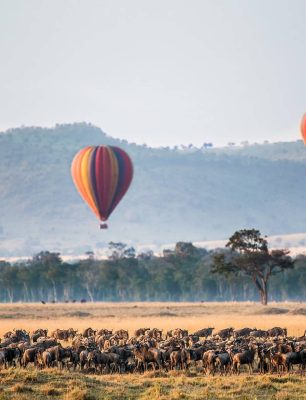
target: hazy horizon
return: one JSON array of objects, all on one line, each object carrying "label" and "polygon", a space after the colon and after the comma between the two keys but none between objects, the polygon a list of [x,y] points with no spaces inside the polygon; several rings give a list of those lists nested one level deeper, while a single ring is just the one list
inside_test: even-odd
[{"label": "hazy horizon", "polygon": [[305,90],[306,55],[304,49],[306,30],[304,19],[306,8],[305,1],[274,0],[250,2],[239,0],[229,1],[157,1],[151,3],[134,0],[129,2],[102,0],[78,1],[0,0],[0,49],[2,56],[0,80],[0,130],[21,126],[52,126],[57,123],[80,121],[91,122],[112,136],[151,146],[169,146],[192,143],[199,146],[204,142],[212,142],[217,146],[225,145],[229,142],[293,141],[300,138],[299,125],[301,117],[306,109]]},{"label": "hazy horizon", "polygon": [[[93,124],[89,121],[78,121],[70,122],[66,122],[58,123],[47,125],[42,126],[34,125],[27,125],[13,126],[8,128],[4,130],[0,130],[0,135],[8,133],[17,129],[37,128],[48,129],[52,130],[58,126],[86,124],[91,125],[102,130],[110,139],[121,140],[127,140],[127,143],[131,144],[135,144],[139,146],[142,146],[146,143],[134,141],[121,137],[114,136],[104,130],[103,127]],[[217,144],[219,143],[210,142],[213,146],[213,148],[221,148],[232,147],[234,144],[234,147],[242,147],[252,145],[284,143],[291,143],[298,141],[302,141],[302,138],[298,137],[291,140],[277,140],[273,141],[265,140],[261,142],[260,141],[248,142],[250,141],[245,142],[245,141],[234,143],[230,141],[227,143]],[[197,145],[188,141],[184,143],[175,143],[168,145],[163,146],[158,144],[146,145],[149,148],[156,149],[166,147],[173,149],[180,146],[180,145],[185,146],[192,144],[197,148],[201,148],[201,143]]]}]

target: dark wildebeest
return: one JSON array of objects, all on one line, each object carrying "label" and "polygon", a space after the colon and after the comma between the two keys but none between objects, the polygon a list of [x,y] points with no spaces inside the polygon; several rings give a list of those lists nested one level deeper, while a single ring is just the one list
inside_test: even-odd
[{"label": "dark wildebeest", "polygon": [[[283,354],[281,354],[281,364],[285,370],[289,373],[292,370],[293,366],[293,365],[303,365],[305,361],[304,354],[305,354],[304,351],[300,351],[302,352],[290,352]],[[302,366],[302,370],[303,370],[303,366]]]},{"label": "dark wildebeest", "polygon": [[66,366],[66,367],[69,371],[69,361],[71,361],[72,357],[72,348],[62,348],[61,346],[57,346],[57,348],[55,352],[55,360],[58,366],[62,369]]},{"label": "dark wildebeest", "polygon": [[196,362],[202,360],[204,351],[206,350],[204,346],[200,346],[196,348],[193,348],[189,349],[190,357],[191,360]]},{"label": "dark wildebeest", "polygon": [[186,349],[184,345],[181,345],[179,349],[177,350],[173,350],[170,355],[170,365],[171,369],[179,369],[184,370],[188,369],[189,364],[191,359],[190,352]]},{"label": "dark wildebeest", "polygon": [[42,368],[48,368],[52,367],[54,360],[51,353],[47,350],[45,350],[41,349],[41,350],[37,352],[36,358],[37,362],[37,366],[39,366]]},{"label": "dark wildebeest", "polygon": [[267,347],[264,345],[260,345],[258,348],[258,353],[259,363],[258,368],[259,366],[259,372],[264,374],[271,371],[271,356],[272,358],[271,348]]},{"label": "dark wildebeest", "polygon": [[254,329],[248,328],[247,327],[245,328],[234,330],[233,334],[234,338],[244,337],[249,336],[252,331],[254,331]]},{"label": "dark wildebeest", "polygon": [[250,332],[250,336],[258,338],[263,338],[267,337],[267,331],[259,329],[255,329]]},{"label": "dark wildebeest", "polygon": [[47,349],[47,348],[59,345],[59,343],[53,338],[47,338],[41,337],[37,339],[37,342],[38,343],[34,344],[42,348]]},{"label": "dark wildebeest", "polygon": [[148,369],[148,365],[151,364],[154,370],[156,365],[158,366],[161,371],[163,364],[163,360],[161,350],[156,348],[149,348],[148,345],[144,344],[137,344],[134,346],[133,353],[134,354],[136,361],[136,367],[139,371],[142,368],[143,371],[146,371]]},{"label": "dark wildebeest", "polygon": [[2,365],[6,368],[14,366],[15,367],[20,361],[21,356],[21,352],[17,347],[13,348],[7,347],[5,348],[1,348],[0,351],[1,356],[0,357],[0,365]]},{"label": "dark wildebeest", "polygon": [[245,351],[238,353],[233,356],[233,363],[232,370],[233,372],[237,372],[237,374],[240,374],[240,366],[244,364],[248,365],[250,375],[252,372],[253,374],[253,362],[257,351],[257,347],[255,345],[251,345],[249,349]]},{"label": "dark wildebeest", "polygon": [[214,328],[208,327],[210,328],[204,328],[195,332],[193,335],[201,337],[203,337],[207,338],[207,337],[212,335],[212,333],[215,328]]},{"label": "dark wildebeest", "polygon": [[107,353],[101,353],[108,357],[109,362],[110,370],[111,373],[116,372],[122,373],[121,372],[120,356],[118,354],[111,352]]},{"label": "dark wildebeest", "polygon": [[105,353],[98,350],[93,350],[88,353],[87,357],[87,361],[89,368],[93,363],[96,371],[99,370],[101,374],[102,372],[104,367],[110,371],[111,373],[116,372],[122,373],[121,372],[120,361],[120,357],[118,354],[110,352]]},{"label": "dark wildebeest", "polygon": [[222,339],[226,339],[230,338],[233,334],[234,330],[231,326],[230,328],[223,329],[214,334],[214,336],[218,336]]},{"label": "dark wildebeest", "polygon": [[90,368],[93,363],[95,370],[100,372],[102,375],[103,367],[109,367],[110,360],[107,353],[102,353],[101,351],[97,350],[93,350],[88,353],[87,360],[89,368]]},{"label": "dark wildebeest", "polygon": [[47,337],[48,330],[40,329],[38,329],[33,332],[32,331],[31,338],[32,343],[36,343],[38,339],[38,338],[43,337]]},{"label": "dark wildebeest", "polygon": [[21,364],[25,369],[29,363],[33,363],[35,367],[37,363],[37,359],[36,357],[38,350],[39,352],[39,347],[35,347],[37,348],[30,348],[25,350],[21,360]]},{"label": "dark wildebeest", "polygon": [[267,330],[267,336],[270,337],[276,337],[280,336],[285,337],[287,336],[287,330],[286,328],[274,327],[274,328]]},{"label": "dark wildebeest", "polygon": [[219,369],[220,373],[220,375],[226,374],[230,372],[231,365],[232,361],[230,354],[228,352],[224,351],[219,353],[217,352],[215,360],[215,368]]}]

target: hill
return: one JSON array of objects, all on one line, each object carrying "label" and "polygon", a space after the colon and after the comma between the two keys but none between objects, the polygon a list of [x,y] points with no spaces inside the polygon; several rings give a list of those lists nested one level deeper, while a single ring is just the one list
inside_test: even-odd
[{"label": "hill", "polygon": [[[42,249],[57,250],[65,254],[80,254],[90,249],[103,248],[110,240],[138,244],[155,244],[172,243],[180,240],[199,241],[225,239],[237,229],[245,227],[258,227],[263,234],[274,235],[306,232],[306,151],[301,141],[294,142],[243,146],[220,149],[190,149],[186,150],[163,148],[155,149],[112,138],[96,127],[85,123],[57,125],[52,129],[31,127],[13,129],[0,133],[0,256],[30,255]],[[135,166],[135,176],[131,188],[110,219],[108,231],[100,231],[96,219],[75,190],[70,175],[70,164],[75,153],[85,145],[109,144],[121,146],[131,155]]]}]

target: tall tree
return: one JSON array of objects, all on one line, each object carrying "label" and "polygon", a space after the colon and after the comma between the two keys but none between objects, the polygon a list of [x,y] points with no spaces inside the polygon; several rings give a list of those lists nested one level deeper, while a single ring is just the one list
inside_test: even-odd
[{"label": "tall tree", "polygon": [[46,269],[45,276],[52,284],[53,292],[53,300],[57,302],[57,288],[60,281],[63,275],[62,272],[62,260],[59,253],[46,251],[42,251],[33,256],[33,265],[40,266]]},{"label": "tall tree", "polygon": [[228,276],[231,274],[238,275],[243,274],[251,278],[257,289],[259,291],[261,303],[266,306],[268,302],[268,283],[272,275],[293,267],[294,263],[289,255],[289,251],[285,249],[275,250],[269,251],[267,239],[262,237],[259,230],[251,229],[237,231],[230,237],[226,246],[231,252],[222,252],[216,253],[213,257],[213,265],[212,272],[222,274]]},{"label": "tall tree", "polygon": [[109,245],[110,254],[109,259],[114,261],[126,258],[135,258],[135,248],[133,247],[128,247],[127,244],[119,242],[110,242]]}]

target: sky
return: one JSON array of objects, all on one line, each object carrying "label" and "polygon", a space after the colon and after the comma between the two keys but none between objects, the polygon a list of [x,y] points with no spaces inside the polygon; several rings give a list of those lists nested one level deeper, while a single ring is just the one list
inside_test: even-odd
[{"label": "sky", "polygon": [[88,122],[93,123],[112,136],[141,144],[145,143],[151,146],[169,146],[192,143],[198,146],[208,141],[219,147],[228,143],[296,140],[300,138],[299,126],[301,118],[306,109],[306,0],[54,0],[0,0],[0,130],[22,126],[52,126],[57,123]]}]

